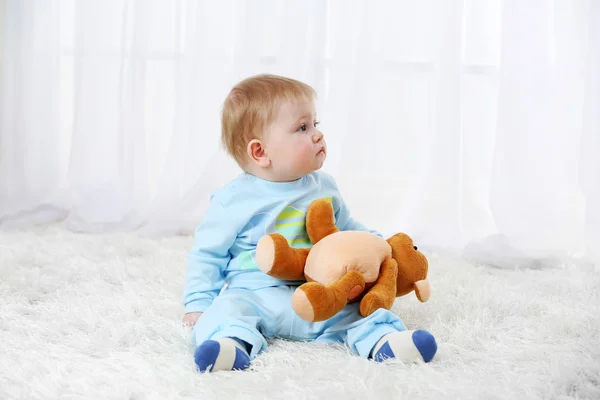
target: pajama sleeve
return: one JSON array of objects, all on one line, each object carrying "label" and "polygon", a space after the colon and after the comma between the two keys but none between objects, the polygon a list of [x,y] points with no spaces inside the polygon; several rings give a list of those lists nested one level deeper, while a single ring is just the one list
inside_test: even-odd
[{"label": "pajama sleeve", "polygon": [[377,235],[383,237],[378,231],[368,228],[360,222],[352,217],[349,208],[343,199],[336,182],[331,177],[331,180],[337,192],[339,201],[338,200],[339,206],[335,212],[335,218],[337,227],[342,231],[355,230],[364,231],[372,233]]},{"label": "pajama sleeve", "polygon": [[369,232],[377,235],[383,237],[378,231],[368,228],[360,222],[355,219],[350,215],[350,211],[347,206],[343,200],[341,200],[341,204],[336,216],[337,226],[342,231],[356,230]]},{"label": "pajama sleeve", "polygon": [[202,222],[195,232],[193,246],[188,255],[183,301],[186,313],[195,312],[204,312],[220,292],[225,283],[224,274],[230,259],[230,249],[236,239],[238,233],[234,222],[219,201],[213,197]]}]

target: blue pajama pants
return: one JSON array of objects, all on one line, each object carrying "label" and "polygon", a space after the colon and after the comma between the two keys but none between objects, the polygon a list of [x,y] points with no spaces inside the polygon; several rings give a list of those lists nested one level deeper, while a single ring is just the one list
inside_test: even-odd
[{"label": "blue pajama pants", "polygon": [[265,338],[276,337],[300,341],[313,341],[323,343],[344,343],[356,354],[364,358],[369,358],[372,349],[383,336],[391,332],[406,330],[405,325],[398,316],[385,309],[380,309],[365,319],[359,313],[359,303],[350,304],[336,315],[328,320],[320,322],[307,322],[298,317],[291,305],[291,297],[296,287],[286,286],[279,286],[253,290],[237,288],[230,288],[221,293],[201,316],[195,325],[192,336],[192,342],[197,346],[206,340],[227,337],[236,338],[251,345],[250,359],[254,359],[256,355],[264,351],[267,345]]}]

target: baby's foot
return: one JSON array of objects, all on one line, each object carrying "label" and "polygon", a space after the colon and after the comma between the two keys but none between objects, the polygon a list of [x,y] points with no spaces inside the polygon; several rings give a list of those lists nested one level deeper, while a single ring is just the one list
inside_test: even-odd
[{"label": "baby's foot", "polygon": [[242,343],[234,339],[228,338],[222,338],[215,340],[207,340],[202,343],[196,348],[194,356],[195,362],[200,372],[213,372],[220,371],[243,370],[248,368],[250,364],[250,359],[248,354]]},{"label": "baby's foot", "polygon": [[387,359],[397,359],[406,362],[422,361],[427,362],[431,361],[437,351],[437,344],[432,334],[424,330],[417,330],[413,331],[399,331],[388,334],[382,337],[372,350],[372,359],[377,362],[381,362]]}]

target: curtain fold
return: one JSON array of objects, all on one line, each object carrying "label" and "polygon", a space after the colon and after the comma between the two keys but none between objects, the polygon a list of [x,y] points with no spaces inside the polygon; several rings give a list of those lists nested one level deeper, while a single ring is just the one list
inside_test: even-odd
[{"label": "curtain fold", "polygon": [[585,74],[583,115],[582,119],[583,131],[580,149],[580,158],[577,166],[580,172],[578,182],[585,197],[585,218],[583,236],[584,236],[586,252],[592,259],[600,260],[600,128],[600,13],[600,3],[592,1],[589,13],[586,61],[582,68]]},{"label": "curtain fold", "polygon": [[331,150],[324,170],[334,174],[356,218],[386,234],[405,230],[426,248],[457,251],[477,261],[501,265],[528,264],[568,258],[600,258],[600,7],[596,1],[496,0],[350,1],[202,0],[31,0],[2,0],[4,19],[0,32],[0,227],[27,226],[63,220],[69,229],[85,232],[133,231],[152,236],[190,233],[201,219],[211,193],[241,171],[219,148],[220,105],[231,86],[246,76],[267,71],[310,82],[318,92],[319,116]]}]

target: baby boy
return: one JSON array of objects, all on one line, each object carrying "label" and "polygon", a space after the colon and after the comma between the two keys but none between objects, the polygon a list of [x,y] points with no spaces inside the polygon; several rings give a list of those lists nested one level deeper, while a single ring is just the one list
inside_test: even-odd
[{"label": "baby boy", "polygon": [[195,232],[193,248],[189,254],[184,294],[185,324],[193,325],[192,340],[196,347],[194,358],[199,371],[240,370],[247,369],[253,359],[268,346],[265,338],[278,337],[292,340],[328,343],[345,343],[354,354],[378,362],[391,358],[407,362],[419,361],[430,362],[437,350],[436,340],[429,332],[422,330],[409,331],[398,316],[381,308],[366,318],[361,316],[358,303],[350,304],[332,318],[322,322],[307,322],[297,316],[291,307],[291,296],[301,282],[282,281],[269,276],[258,269],[255,260],[255,249],[260,237],[275,232],[284,235],[292,247],[310,247],[305,225],[305,213],[311,201],[326,197],[331,198],[335,213],[336,226],[341,230],[361,230],[373,232],[352,218],[333,178],[320,170],[326,158],[327,149],[323,133],[319,130],[315,106],[315,91],[308,85],[293,79],[271,75],[259,75],[242,81],[231,90],[224,103],[222,117],[222,140],[228,152],[245,172],[213,194],[202,223]]}]

